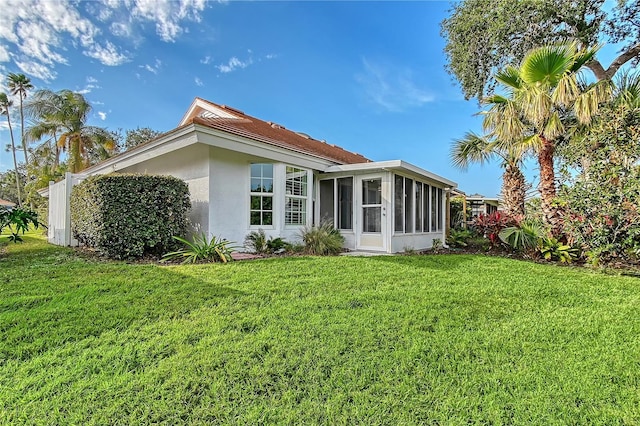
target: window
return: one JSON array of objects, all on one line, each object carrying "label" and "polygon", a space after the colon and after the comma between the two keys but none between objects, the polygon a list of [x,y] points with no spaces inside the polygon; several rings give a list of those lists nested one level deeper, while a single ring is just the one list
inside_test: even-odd
[{"label": "window", "polygon": [[286,169],[285,194],[285,225],[306,225],[307,200],[307,171],[305,170],[287,166]]},{"label": "window", "polygon": [[349,230],[353,229],[352,221],[353,219],[353,177],[337,178],[338,202],[338,213],[337,228],[343,230]]},{"label": "window", "polygon": [[396,175],[394,177],[394,230],[397,232],[404,232],[404,177]]},{"label": "window", "polygon": [[422,202],[423,194],[423,184],[419,182],[416,182],[415,189],[415,232],[422,232],[423,228],[422,227],[423,223],[422,216],[422,210],[423,200]]},{"label": "window", "polygon": [[414,233],[413,220],[413,214],[414,216],[413,207],[413,202],[414,198],[413,193],[413,179],[405,178],[404,198],[405,204],[404,212],[405,224],[405,229],[404,229],[406,233]]},{"label": "window", "polygon": [[382,187],[381,183],[381,179],[371,179],[363,181],[362,203],[363,213],[363,232],[368,233],[380,233],[382,224],[381,219],[381,214],[382,200],[381,191]]},{"label": "window", "polygon": [[250,197],[250,225],[269,226],[273,225],[273,164],[251,164],[250,169],[251,176]]},{"label": "window", "polygon": [[431,189],[431,231],[433,232],[437,231],[438,215],[438,193],[437,188],[433,187]]},{"label": "window", "polygon": [[423,200],[423,232],[429,232],[430,228],[429,222],[430,216],[430,186],[424,183]]},{"label": "window", "polygon": [[334,179],[330,179],[326,180],[322,180],[319,182],[320,200],[320,220],[324,222],[324,221],[331,220],[335,223],[334,218],[334,195],[334,183],[335,183]]}]

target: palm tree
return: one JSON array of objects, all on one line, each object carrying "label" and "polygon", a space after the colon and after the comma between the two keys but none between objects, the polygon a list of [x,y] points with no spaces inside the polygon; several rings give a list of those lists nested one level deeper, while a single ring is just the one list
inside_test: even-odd
[{"label": "palm tree", "polygon": [[11,122],[10,117],[10,108],[12,105],[12,101],[10,101],[6,93],[0,93],[0,115],[6,115],[11,139],[12,153],[13,157],[15,174],[16,180],[16,185],[18,201],[18,205],[22,206],[21,199],[20,176],[18,170],[18,165],[16,155],[16,151],[15,144]]},{"label": "palm tree", "polygon": [[495,157],[502,158],[503,175],[502,194],[503,203],[505,212],[510,215],[525,215],[525,200],[526,184],[524,176],[520,168],[522,162],[523,154],[517,151],[517,147],[514,143],[508,150],[505,146],[468,131],[462,139],[455,140],[450,153],[451,162],[456,167],[466,170],[471,163],[483,164]]},{"label": "palm tree", "polygon": [[545,220],[551,227],[553,235],[562,235],[562,213],[560,207],[554,203],[556,192],[554,165],[554,155],[558,142],[580,126],[589,124],[592,118],[597,112],[600,104],[610,96],[610,82],[604,81],[588,86],[581,81],[578,74],[581,68],[594,57],[597,49],[579,50],[575,44],[565,44],[541,47],[530,51],[523,60],[519,68],[511,66],[500,72],[495,77],[506,96],[494,95],[486,100],[490,107],[486,113],[484,124],[485,130],[495,137],[497,144],[508,146],[515,140],[520,141],[522,151],[529,151],[536,154],[540,171],[540,183],[541,205]]},{"label": "palm tree", "polygon": [[27,142],[25,138],[24,113],[23,110],[23,101],[27,95],[27,91],[33,89],[30,79],[23,74],[8,73],[8,86],[11,92],[11,94],[19,96],[19,108],[21,120],[21,140],[25,159],[25,163],[28,167],[28,159]]},{"label": "palm tree", "polygon": [[46,135],[50,135],[57,139],[57,146],[67,152],[69,170],[75,173],[87,167],[97,160],[108,158],[116,147],[115,141],[109,132],[104,129],[86,124],[92,106],[81,94],[66,90],[55,92],[48,90],[38,90],[27,105],[27,112],[37,122],[29,130],[30,137],[37,139]]}]

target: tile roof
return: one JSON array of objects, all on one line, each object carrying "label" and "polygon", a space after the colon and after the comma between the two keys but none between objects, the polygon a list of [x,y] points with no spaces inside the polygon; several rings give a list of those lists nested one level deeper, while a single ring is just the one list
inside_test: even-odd
[{"label": "tile roof", "polygon": [[292,150],[318,156],[342,164],[366,163],[372,161],[361,155],[345,150],[338,146],[314,139],[306,134],[289,130],[282,126],[275,123],[263,121],[228,106],[220,105],[198,98],[203,101],[217,108],[221,108],[238,118],[224,118],[212,116],[198,116],[191,118],[190,122],[269,144]]}]

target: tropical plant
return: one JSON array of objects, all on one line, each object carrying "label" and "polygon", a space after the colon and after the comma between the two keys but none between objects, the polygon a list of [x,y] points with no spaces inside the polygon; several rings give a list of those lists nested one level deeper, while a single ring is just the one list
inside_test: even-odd
[{"label": "tropical plant", "polygon": [[6,115],[10,135],[11,143],[11,148],[13,159],[14,164],[15,180],[16,187],[18,200],[18,205],[21,205],[22,200],[21,193],[20,180],[20,176],[18,170],[18,164],[16,156],[16,152],[14,136],[10,118],[10,108],[12,105],[12,101],[8,99],[7,93],[0,93],[0,115]]},{"label": "tropical plant", "polygon": [[267,243],[267,237],[263,229],[259,229],[255,231],[251,231],[245,238],[244,246],[254,253],[258,254],[262,254],[267,253],[269,249]]},{"label": "tropical plant", "polygon": [[15,243],[24,241],[20,235],[25,233],[32,225],[36,230],[39,225],[37,213],[27,208],[21,207],[17,207],[10,209],[0,207],[0,235],[6,227],[10,232],[9,240]]},{"label": "tropical plant", "polygon": [[27,91],[33,89],[30,79],[23,74],[8,73],[8,87],[10,90],[11,94],[18,96],[19,100],[19,108],[21,123],[21,141],[26,165],[29,166],[27,143],[25,136],[24,113],[23,106],[23,102],[27,95]]},{"label": "tropical plant", "polygon": [[209,240],[205,232],[193,237],[193,242],[177,236],[173,236],[175,240],[185,245],[185,247],[179,250],[165,254],[162,259],[166,261],[183,259],[182,263],[195,263],[204,261],[213,262],[219,262],[226,263],[234,259],[231,256],[234,250],[233,243],[225,239],[219,238],[214,236]]},{"label": "tropical plant", "polygon": [[332,221],[325,221],[316,226],[305,226],[300,232],[300,236],[305,246],[304,250],[306,254],[315,255],[334,255],[342,252],[344,243],[344,238],[338,230],[334,228]]},{"label": "tropical plant", "polygon": [[560,207],[554,203],[556,192],[554,157],[557,143],[568,136],[572,130],[591,122],[592,117],[598,112],[599,104],[610,97],[609,82],[600,82],[587,87],[578,77],[579,70],[588,62],[593,60],[596,50],[579,50],[575,44],[565,44],[541,47],[533,50],[526,55],[519,68],[509,66],[497,74],[496,78],[506,95],[494,95],[488,98],[489,110],[485,112],[484,127],[486,132],[507,149],[517,140],[521,151],[532,151],[537,157],[540,173],[540,186],[541,204],[545,221],[551,228],[551,232],[557,236],[562,234],[562,213]]},{"label": "tropical plant", "polygon": [[638,262],[635,252],[640,245],[640,133],[640,74],[622,77],[616,82],[615,97],[612,103],[602,108],[599,117],[591,127],[572,143],[572,149],[564,152],[564,159],[573,172],[565,184],[560,189],[560,198],[566,205],[566,229],[571,240],[582,247],[591,263],[597,264]]},{"label": "tropical plant", "polygon": [[500,144],[489,138],[480,136],[472,132],[468,132],[462,139],[455,140],[450,151],[451,162],[456,167],[466,170],[471,163],[483,164],[495,157],[501,158],[504,170],[502,188],[502,202],[506,213],[510,215],[524,215],[526,181],[520,168],[524,154],[519,144]]},{"label": "tropical plant", "polygon": [[469,240],[475,237],[475,233],[471,230],[466,228],[458,229],[453,228],[449,232],[449,234],[446,241],[449,246],[456,247],[467,247],[469,244]]},{"label": "tropical plant", "polygon": [[28,131],[32,139],[48,135],[58,138],[56,145],[68,153],[68,167],[71,172],[77,172],[89,166],[94,162],[107,158],[115,152],[117,146],[111,133],[100,127],[86,125],[91,108],[91,106],[82,94],[66,90],[55,92],[48,90],[40,90],[35,92],[31,99],[26,105],[27,114],[36,121],[35,125]]},{"label": "tropical plant", "polygon": [[546,231],[544,227],[540,222],[530,219],[526,219],[513,226],[504,228],[499,234],[499,238],[505,243],[517,251],[521,251],[532,257],[539,251],[542,241],[546,236]]},{"label": "tropical plant", "polygon": [[490,242],[492,247],[498,246],[500,243],[499,233],[506,227],[514,226],[517,222],[515,218],[501,211],[496,211],[490,214],[481,214],[474,219],[473,225],[477,232],[486,237]]},{"label": "tropical plant", "polygon": [[567,244],[561,242],[557,239],[553,237],[546,237],[548,238],[543,238],[540,247],[540,253],[545,260],[550,260],[559,261],[562,263],[570,263],[578,257],[579,253],[578,249],[574,248]]}]

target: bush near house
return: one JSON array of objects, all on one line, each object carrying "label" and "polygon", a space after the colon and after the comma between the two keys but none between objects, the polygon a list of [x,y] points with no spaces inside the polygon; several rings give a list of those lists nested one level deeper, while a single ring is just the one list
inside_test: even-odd
[{"label": "bush near house", "polygon": [[158,256],[177,248],[173,235],[185,235],[187,224],[187,212],[190,208],[189,194],[187,183],[177,178],[165,176],[126,174],[114,174],[91,177],[73,188],[71,196],[71,219],[73,236],[81,243],[96,249],[111,258],[120,259],[141,257],[148,254]]}]

